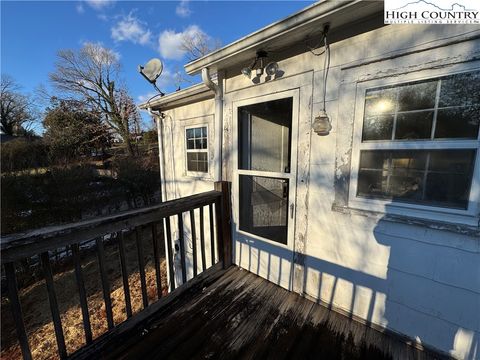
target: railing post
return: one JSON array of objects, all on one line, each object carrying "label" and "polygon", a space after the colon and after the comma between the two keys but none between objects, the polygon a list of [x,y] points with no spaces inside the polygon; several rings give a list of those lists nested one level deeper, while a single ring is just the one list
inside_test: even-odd
[{"label": "railing post", "polygon": [[217,230],[217,239],[218,253],[222,260],[224,269],[232,265],[232,248],[231,225],[231,182],[222,181],[220,182],[215,182],[214,186],[215,190],[221,192],[222,196],[215,202],[215,215]]},{"label": "railing post", "polygon": [[18,294],[18,289],[16,277],[14,263],[10,262],[5,264],[5,270],[8,288],[8,293],[11,304],[12,309],[12,313],[14,318],[17,334],[19,341],[24,360],[31,360],[32,357],[28,341],[28,337],[25,328],[21,306]]}]

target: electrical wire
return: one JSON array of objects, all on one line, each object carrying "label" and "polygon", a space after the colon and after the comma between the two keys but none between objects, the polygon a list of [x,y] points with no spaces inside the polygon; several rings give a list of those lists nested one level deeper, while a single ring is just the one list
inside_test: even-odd
[{"label": "electrical wire", "polygon": [[156,94],[147,100],[147,105],[149,105],[150,101],[154,99],[155,98],[160,96],[160,97],[164,96],[164,93],[160,92],[159,94]]},{"label": "electrical wire", "polygon": [[323,109],[325,112],[326,108],[326,90],[328,75],[330,64],[330,51],[329,44],[328,44],[326,31],[324,31],[324,51],[325,55],[324,59],[323,90]]},{"label": "electrical wire", "polygon": [[317,53],[313,50],[316,50],[325,42],[326,38],[326,31],[322,32],[322,38],[317,45],[313,46],[310,46],[308,43],[308,37],[305,41],[305,44],[306,46],[312,54],[316,56],[320,56],[325,53],[326,49],[325,47],[321,52]]}]

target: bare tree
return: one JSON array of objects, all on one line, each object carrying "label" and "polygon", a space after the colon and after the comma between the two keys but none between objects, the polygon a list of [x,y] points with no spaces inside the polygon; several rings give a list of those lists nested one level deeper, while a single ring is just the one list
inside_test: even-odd
[{"label": "bare tree", "polygon": [[98,44],[87,43],[79,51],[69,50],[62,50],[58,52],[54,72],[50,74],[50,80],[57,89],[86,102],[92,109],[101,113],[106,124],[122,138],[130,155],[134,154],[131,138],[131,130],[138,117],[138,109],[124,86],[120,85],[120,62],[116,53]]},{"label": "bare tree", "polygon": [[1,74],[0,97],[0,106],[1,128],[4,133],[10,135],[25,135],[31,132],[31,128],[36,120],[36,114],[35,105],[29,96],[25,95],[20,92],[21,88],[10,75]]},{"label": "bare tree", "polygon": [[192,61],[205,55],[219,48],[220,44],[219,40],[215,40],[202,31],[201,30],[197,31],[188,31],[184,33],[182,38],[181,49],[185,51],[188,58]]}]

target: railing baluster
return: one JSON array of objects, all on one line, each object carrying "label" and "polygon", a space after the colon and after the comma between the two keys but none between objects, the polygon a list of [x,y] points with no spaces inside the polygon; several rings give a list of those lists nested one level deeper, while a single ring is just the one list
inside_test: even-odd
[{"label": "railing baluster", "polygon": [[[157,298],[160,299],[162,295],[161,277],[160,258],[160,247],[158,242],[157,231],[157,225],[156,223],[152,223],[151,228],[152,226],[152,239],[154,254],[155,272],[156,276],[157,294]],[[163,228],[163,224],[162,222],[162,226]]]},{"label": "railing baluster", "polygon": [[192,241],[193,262],[193,276],[195,277],[197,274],[197,250],[196,231],[195,220],[194,209],[193,209],[191,210],[190,211],[190,221],[191,225]]},{"label": "railing baluster", "polygon": [[214,219],[213,210],[213,204],[209,204],[209,212],[210,232],[210,237],[211,245],[210,243],[211,251],[211,265],[213,266],[215,263],[216,252],[215,241]]},{"label": "railing baluster", "polygon": [[143,308],[149,307],[148,306],[148,299],[146,281],[145,272],[144,257],[143,250],[142,237],[140,233],[139,227],[136,227],[135,232],[136,230],[136,239],[137,249],[139,268],[141,287],[143,304]]},{"label": "railing baluster", "polygon": [[32,358],[31,352],[29,346],[28,339],[25,328],[21,306],[20,301],[18,295],[18,290],[16,278],[15,271],[14,263],[10,262],[11,263],[5,263],[5,272],[7,281],[8,289],[8,293],[12,309],[16,330],[24,360],[31,360]]},{"label": "railing baluster", "polygon": [[54,287],[53,277],[52,270],[50,264],[49,256],[48,252],[43,252],[40,256],[45,279],[53,322],[59,355],[61,359],[67,359],[67,354],[64,337],[58,305],[57,299]]},{"label": "railing baluster", "polygon": [[128,272],[127,268],[125,251],[124,240],[124,232],[120,230],[120,235],[118,239],[119,252],[120,256],[121,267],[123,286],[124,290],[125,304],[127,318],[130,318],[132,315],[132,309],[131,304],[130,291],[128,279]]},{"label": "railing baluster", "polygon": [[[131,288],[129,286],[129,273],[127,258],[130,243],[126,242],[123,230],[128,224],[129,230],[136,239],[137,254],[138,258],[143,308],[149,307],[148,290],[145,265],[144,233],[145,227],[150,227],[152,238],[157,296],[160,300],[163,294],[162,289],[161,249],[163,241],[167,248],[165,255],[168,259],[169,288],[173,291],[176,287],[175,271],[182,271],[181,282],[186,283],[190,275],[187,266],[189,251],[186,244],[183,214],[189,213],[192,234],[193,266],[194,278],[201,271],[205,271],[208,267],[205,233],[210,230],[211,256],[211,264],[223,260],[228,259],[227,252],[222,250],[223,243],[229,239],[227,228],[231,222],[228,217],[229,212],[224,205],[225,193],[222,197],[217,190],[187,197],[149,208],[113,216],[103,217],[87,224],[79,223],[65,225],[59,233],[57,226],[54,230],[42,229],[41,234],[42,242],[35,241],[39,234],[15,234],[9,237],[7,241],[2,240],[1,260],[5,265],[5,272],[12,311],[19,342],[24,359],[32,359],[25,325],[23,318],[15,269],[15,262],[39,254],[46,284],[59,355],[63,359],[68,356],[57,295],[50,260],[54,261],[54,256],[73,256],[75,279],[78,292],[87,349],[96,347],[93,332],[86,289],[89,285],[87,281],[86,270],[82,265],[81,241],[92,239],[96,244],[96,254],[90,254],[98,257],[98,270],[101,282],[108,330],[112,330],[115,326],[113,314],[111,287],[108,276],[109,264],[112,259],[104,241],[104,234],[118,232],[118,244],[127,318],[134,323],[139,319],[133,316]],[[171,219],[175,215],[178,219],[178,236],[181,266],[175,267],[174,255],[177,250],[176,238],[172,238]],[[200,207],[200,235],[197,234],[195,212]],[[209,211],[209,223],[205,224],[207,213]],[[201,255],[202,267],[198,264]],[[199,255],[198,246],[202,247]],[[220,188],[217,182],[216,189]]]},{"label": "railing baluster", "polygon": [[88,344],[92,343],[92,334],[91,325],[89,317],[88,305],[86,295],[84,280],[81,267],[80,256],[79,244],[76,243],[71,246],[75,267],[75,273],[76,279],[79,295],[79,299],[81,307],[83,322],[84,332],[87,345]]},{"label": "railing baluster", "polygon": [[204,208],[202,205],[200,208],[200,241],[201,251],[202,267],[202,271],[206,271],[205,249],[205,245],[204,226]]},{"label": "railing baluster", "polygon": [[172,241],[171,230],[170,217],[165,218],[166,225],[167,247],[168,264],[169,268],[169,277],[171,290],[172,292],[175,288],[175,284],[174,263],[173,254],[172,245],[173,247]]},{"label": "railing baluster", "polygon": [[185,247],[184,240],[183,219],[182,213],[181,213],[177,215],[178,219],[179,240],[180,246],[182,274],[182,283],[186,283],[187,279],[186,268]]},{"label": "railing baluster", "polygon": [[224,269],[228,268],[232,263],[232,249],[231,226],[231,206],[230,202],[231,190],[228,182],[216,182],[214,185],[216,191],[222,192],[222,196],[215,200],[216,225],[217,229],[217,246],[220,259],[222,260]]},{"label": "railing baluster", "polygon": [[102,238],[97,238],[96,240],[97,252],[99,263],[100,272],[102,285],[103,294],[107,319],[108,329],[112,329],[114,326],[113,318],[112,307],[110,292],[110,286],[105,266],[105,257],[104,246]]}]

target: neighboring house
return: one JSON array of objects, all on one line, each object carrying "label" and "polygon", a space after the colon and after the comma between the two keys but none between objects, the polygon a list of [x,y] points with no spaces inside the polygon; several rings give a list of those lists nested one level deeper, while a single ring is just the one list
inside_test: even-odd
[{"label": "neighboring house", "polygon": [[[224,180],[232,182],[234,263],[279,285],[374,326],[385,327],[416,341],[460,358],[480,358],[480,232],[479,228],[480,168],[479,143],[480,69],[480,29],[478,25],[383,25],[383,1],[327,1],[312,6],[185,65],[188,74],[202,73],[203,83],[140,105],[163,114],[157,118],[164,199],[170,200],[213,189],[213,181]],[[242,69],[252,65],[259,51],[265,51],[268,58],[258,60],[250,78],[242,74]],[[320,136],[314,131],[329,128],[322,112],[324,103],[332,128],[328,135]],[[254,76],[261,61],[278,63],[269,67],[270,72]],[[329,50],[325,51],[322,32],[327,22]]]}]

